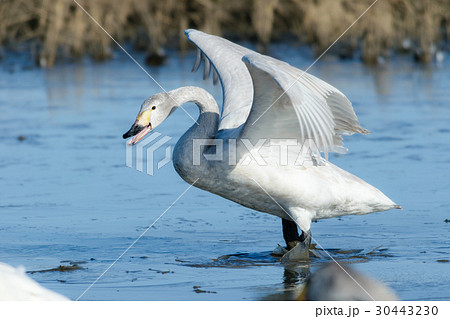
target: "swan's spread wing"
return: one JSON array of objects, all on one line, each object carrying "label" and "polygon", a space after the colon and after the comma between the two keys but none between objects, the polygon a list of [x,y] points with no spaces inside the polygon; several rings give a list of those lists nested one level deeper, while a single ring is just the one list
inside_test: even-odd
[{"label": "swan's spread wing", "polygon": [[250,114],[240,136],[254,140],[260,138],[295,138],[301,141],[312,140],[326,155],[328,151],[345,152],[341,135],[346,134],[361,133],[365,134],[370,132],[360,126],[350,101],[338,90],[325,82],[286,63],[260,54],[255,53],[246,55],[243,59],[250,72],[254,86],[254,99]]},{"label": "swan's spread wing", "polygon": [[253,98],[253,87],[250,75],[242,60],[242,56],[255,52],[250,50],[219,37],[211,35],[195,30],[192,29],[184,31],[189,40],[198,47],[197,60],[194,66],[193,71],[197,70],[203,60],[204,64],[204,78],[208,77],[212,67],[213,76],[216,83],[218,78],[222,84],[223,94],[223,106],[221,120],[219,130],[235,129],[245,123],[249,114]]}]

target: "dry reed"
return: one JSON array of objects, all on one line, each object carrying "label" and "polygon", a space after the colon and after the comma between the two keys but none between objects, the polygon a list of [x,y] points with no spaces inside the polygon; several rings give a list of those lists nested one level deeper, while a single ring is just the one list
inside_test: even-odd
[{"label": "dry reed", "polygon": [[[226,34],[234,39],[255,39],[263,46],[274,40],[282,39],[288,35],[294,35],[299,40],[311,44],[320,55],[374,0],[174,0],[77,0],[117,41],[130,43],[150,54],[175,43],[183,50],[187,43],[182,32],[189,27],[220,35]],[[95,59],[105,59],[110,56],[113,42],[72,0],[0,0],[0,51],[24,48],[32,50],[38,65],[51,67],[58,57],[77,57],[87,53]],[[431,61],[436,48],[445,46],[448,42],[450,31],[450,0],[380,0],[340,41],[334,50],[340,55],[351,56],[360,49],[362,58],[367,63],[375,63],[380,56],[387,56],[393,50],[414,52],[419,61],[427,63]]]}]

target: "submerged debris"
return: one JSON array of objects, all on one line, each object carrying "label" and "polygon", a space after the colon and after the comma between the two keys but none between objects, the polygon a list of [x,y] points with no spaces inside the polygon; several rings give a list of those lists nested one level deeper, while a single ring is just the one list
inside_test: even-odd
[{"label": "submerged debris", "polygon": [[[212,259],[191,261],[175,259],[181,265],[196,268],[242,268],[268,266],[278,263],[282,261],[278,253],[284,252],[283,247],[279,246],[275,251],[277,253],[267,251],[258,253],[241,253],[225,255]],[[325,250],[318,248],[312,243],[309,251],[310,255],[305,264],[321,264],[327,261],[331,258],[344,262],[351,263],[357,263],[366,262],[373,259],[393,257],[395,256],[389,253],[387,248],[376,247],[370,250],[356,249],[344,250],[340,249],[328,248]],[[299,265],[303,263],[300,261]]]},{"label": "submerged debris", "polygon": [[149,268],[148,270],[157,272],[158,273],[163,274],[174,273],[174,271],[168,270],[160,270]]},{"label": "submerged debris", "polygon": [[176,262],[186,263],[190,262],[188,261],[182,260],[180,259],[175,259]]},{"label": "submerged debris", "polygon": [[34,274],[34,273],[53,272],[65,272],[83,269],[85,268],[79,266],[76,264],[68,266],[62,265],[61,265],[55,268],[41,270],[31,271],[27,271],[27,273]]},{"label": "submerged debris", "polygon": [[64,260],[60,262],[63,263],[69,263],[70,265],[74,265],[85,264],[88,262],[84,261],[76,261]]},{"label": "submerged debris", "polygon": [[202,287],[200,286],[193,286],[193,288],[194,292],[199,293],[210,293],[215,294],[218,293],[214,291],[210,291],[199,289]]}]

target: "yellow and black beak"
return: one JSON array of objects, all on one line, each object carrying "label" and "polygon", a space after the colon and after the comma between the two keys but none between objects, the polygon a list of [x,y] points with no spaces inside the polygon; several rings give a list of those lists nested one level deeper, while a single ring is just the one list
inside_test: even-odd
[{"label": "yellow and black beak", "polygon": [[140,126],[137,120],[125,134],[123,134],[123,138],[126,139],[128,138],[136,135],[144,129],[145,129],[145,126]]},{"label": "yellow and black beak", "polygon": [[130,140],[129,144],[132,145],[136,144],[138,142],[147,134],[152,130],[152,127],[150,121],[150,111],[146,111],[141,114],[140,114],[135,122],[128,131],[124,134],[123,133],[123,138],[126,139],[130,137],[134,137]]}]

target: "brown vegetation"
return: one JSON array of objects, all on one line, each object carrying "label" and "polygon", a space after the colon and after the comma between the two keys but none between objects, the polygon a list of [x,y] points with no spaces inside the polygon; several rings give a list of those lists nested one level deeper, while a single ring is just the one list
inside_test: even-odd
[{"label": "brown vegetation", "polygon": [[[291,35],[302,41],[312,44],[318,54],[322,53],[374,0],[163,0],[77,0],[112,37],[121,43],[128,42],[153,54],[163,47],[175,43],[183,50],[187,44],[182,31],[187,28],[196,28],[212,34],[231,36],[235,39],[256,39],[263,46],[270,42]],[[0,48],[14,49],[25,48],[32,50],[38,64],[44,66],[52,66],[57,57],[76,57],[87,53],[96,59],[109,58],[114,43],[77,5],[73,0],[0,0]],[[419,60],[426,63],[432,59],[435,48],[448,41],[450,30],[450,0],[379,0],[340,41],[334,50],[341,55],[352,56],[356,50],[361,49],[362,57],[366,63],[376,63],[379,56],[387,55],[390,49],[414,51]]]}]

